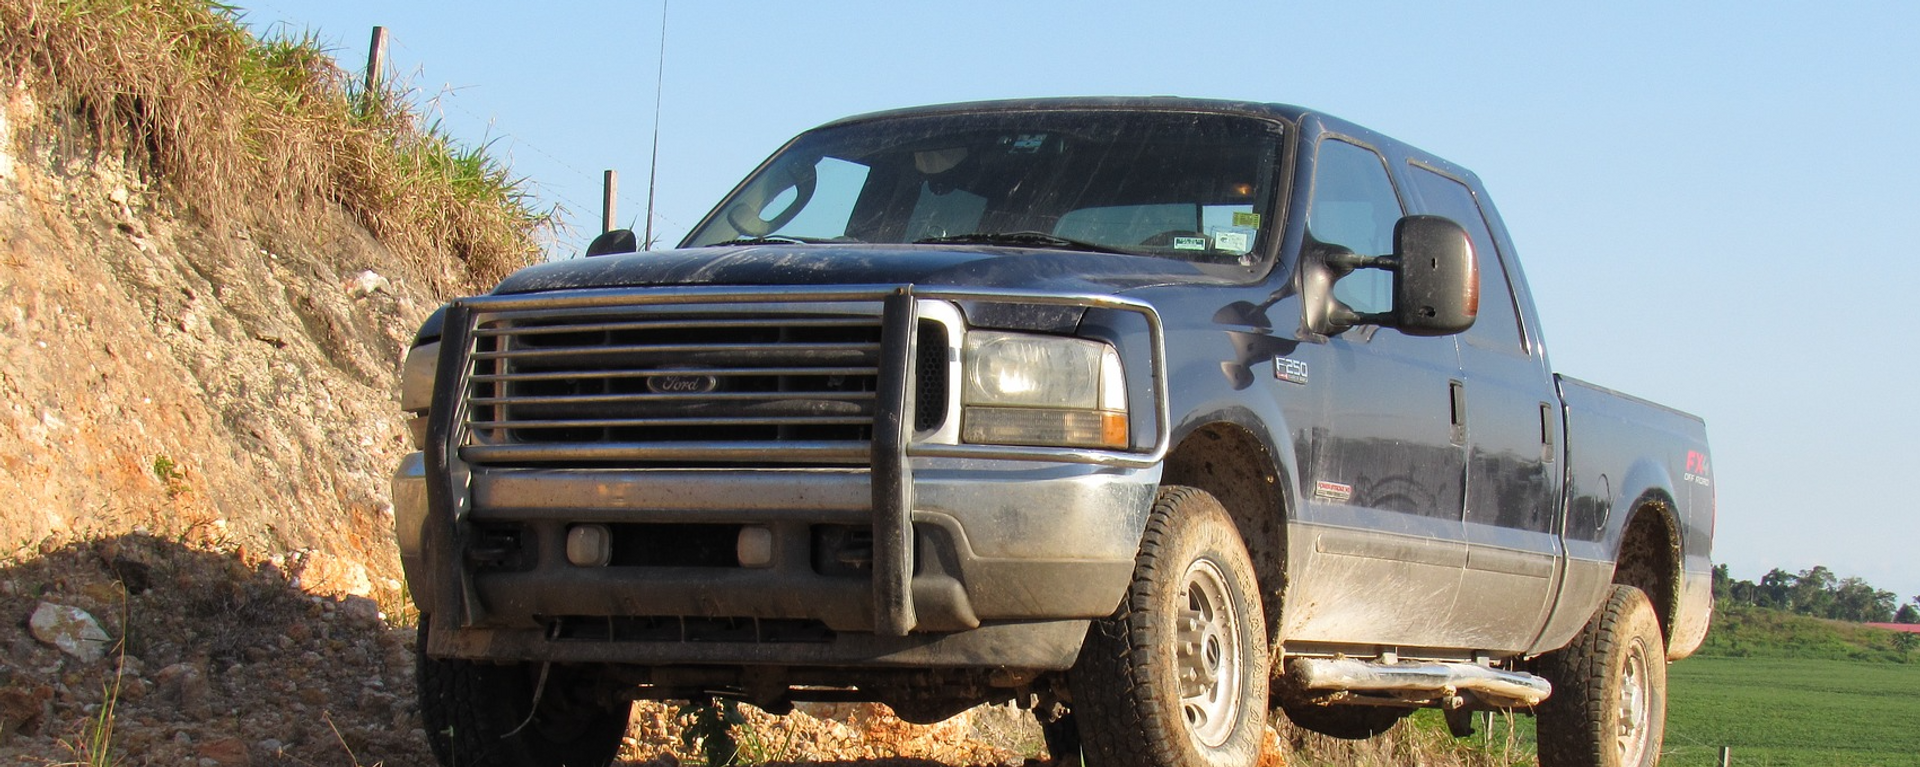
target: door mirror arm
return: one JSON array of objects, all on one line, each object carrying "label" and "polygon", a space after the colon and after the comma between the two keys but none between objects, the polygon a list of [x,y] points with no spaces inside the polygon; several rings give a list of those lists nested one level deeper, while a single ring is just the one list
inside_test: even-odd
[{"label": "door mirror arm", "polygon": [[[1478,271],[1471,241],[1463,228],[1449,219],[1424,214],[1402,217],[1395,225],[1394,254],[1373,256],[1361,255],[1338,245],[1320,244],[1309,263],[1303,292],[1318,298],[1308,300],[1307,331],[1330,336],[1360,324],[1395,328],[1408,335],[1437,336],[1461,333],[1472,325],[1478,310]],[[1393,305],[1387,312],[1358,313],[1332,296],[1332,284],[1359,269],[1377,269],[1392,272]]]}]

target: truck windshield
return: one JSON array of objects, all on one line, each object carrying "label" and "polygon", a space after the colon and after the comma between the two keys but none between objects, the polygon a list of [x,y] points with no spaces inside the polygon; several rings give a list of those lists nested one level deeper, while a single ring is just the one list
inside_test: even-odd
[{"label": "truck windshield", "polygon": [[759,242],[958,243],[1105,251],[1203,262],[1253,264],[1266,236],[1280,144],[1281,125],[1248,117],[1168,111],[1056,110],[1006,111],[885,118],[814,130],[796,139],[725,200],[682,242],[683,247]]}]

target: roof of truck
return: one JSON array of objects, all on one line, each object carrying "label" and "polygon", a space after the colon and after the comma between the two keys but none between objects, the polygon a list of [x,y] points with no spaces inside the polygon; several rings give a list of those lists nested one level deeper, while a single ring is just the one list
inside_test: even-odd
[{"label": "roof of truck", "polygon": [[1285,104],[1169,96],[1128,97],[1061,97],[993,100],[927,105],[887,110],[852,116],[832,121],[826,125],[853,123],[876,119],[928,114],[1061,109],[1129,109],[1226,113],[1276,118],[1293,122],[1312,110]]}]

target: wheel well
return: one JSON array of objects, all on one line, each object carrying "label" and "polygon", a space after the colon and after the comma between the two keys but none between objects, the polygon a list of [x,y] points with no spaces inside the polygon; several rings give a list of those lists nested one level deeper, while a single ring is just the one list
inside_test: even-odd
[{"label": "wheel well", "polygon": [[1613,583],[1634,586],[1642,590],[1652,602],[1664,636],[1671,638],[1673,609],[1678,600],[1679,539],[1672,523],[1672,505],[1655,497],[1638,503],[1623,534],[1613,579]]},{"label": "wheel well", "polygon": [[1212,424],[1190,434],[1170,452],[1164,463],[1162,485],[1185,485],[1206,490],[1220,502],[1233,519],[1255,567],[1270,638],[1281,624],[1280,613],[1285,587],[1285,536],[1284,494],[1270,453],[1261,442],[1243,428],[1228,424]]}]

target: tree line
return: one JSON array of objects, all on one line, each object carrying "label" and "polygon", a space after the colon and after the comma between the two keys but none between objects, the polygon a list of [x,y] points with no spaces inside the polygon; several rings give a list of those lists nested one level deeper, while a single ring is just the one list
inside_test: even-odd
[{"label": "tree line", "polygon": [[1839,578],[1827,567],[1818,565],[1795,574],[1774,567],[1757,581],[1732,579],[1725,564],[1714,566],[1713,573],[1715,600],[1723,604],[1746,605],[1782,610],[1814,617],[1865,623],[1887,623],[1920,624],[1920,595],[1903,604],[1894,592],[1875,588],[1863,579],[1856,577]]}]

